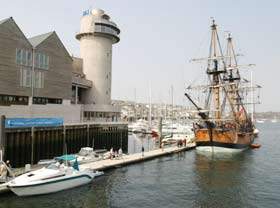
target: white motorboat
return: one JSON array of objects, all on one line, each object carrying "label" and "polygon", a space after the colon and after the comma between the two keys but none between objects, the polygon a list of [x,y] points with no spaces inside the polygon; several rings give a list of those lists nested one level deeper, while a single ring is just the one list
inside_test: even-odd
[{"label": "white motorboat", "polygon": [[63,164],[59,165],[57,162],[56,164],[51,164],[47,167],[42,168],[38,170],[32,171],[17,177],[8,183],[8,188],[18,196],[26,196],[39,195],[53,193],[64,190],[69,189],[89,183],[93,180],[94,177],[104,173],[98,171],[94,172],[88,169],[83,170],[79,170],[76,165],[76,168],[65,166]]},{"label": "white motorboat", "polygon": [[104,159],[103,156],[103,154],[107,152],[107,150],[96,150],[96,152],[93,148],[89,147],[82,147],[80,151],[76,154],[67,155],[63,155],[59,157],[57,157],[53,159],[47,159],[41,160],[37,163],[40,165],[48,165],[52,163],[54,163],[60,160],[65,160],[67,157],[67,160],[71,163],[69,164],[73,164],[77,158],[78,163],[81,164],[98,161]]},{"label": "white motorboat", "polygon": [[[96,151],[95,152],[93,148],[89,147],[83,147],[79,152],[79,153],[74,156],[76,157],[79,164],[82,164],[92,162],[98,161],[103,159],[103,158],[101,150],[98,154]],[[104,150],[103,153],[107,152],[107,150]],[[71,161],[74,162],[74,160]]]}]

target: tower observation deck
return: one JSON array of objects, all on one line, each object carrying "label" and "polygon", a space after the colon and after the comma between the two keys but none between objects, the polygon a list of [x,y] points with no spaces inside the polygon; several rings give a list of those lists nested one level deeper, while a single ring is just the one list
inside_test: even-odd
[{"label": "tower observation deck", "polygon": [[120,41],[120,30],[118,27],[103,10],[99,9],[94,9],[91,11],[85,11],[81,19],[80,32],[75,36],[80,42],[80,54],[83,61],[83,70],[87,78],[93,82],[93,87],[87,91],[85,98],[85,104],[111,105],[111,88],[112,54],[112,45]]}]

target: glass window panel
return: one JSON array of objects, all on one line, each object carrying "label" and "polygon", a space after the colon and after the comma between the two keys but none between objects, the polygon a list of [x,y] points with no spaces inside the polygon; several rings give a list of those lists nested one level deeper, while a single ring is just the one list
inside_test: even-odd
[{"label": "glass window panel", "polygon": [[31,73],[32,71],[31,70],[26,68],[22,68],[21,71],[21,86],[24,87],[31,87],[31,79],[32,73]]},{"label": "glass window panel", "polygon": [[22,63],[23,65],[27,65],[27,51],[26,50],[22,50]]},{"label": "glass window panel", "polygon": [[28,51],[27,54],[28,66],[32,66],[32,52],[30,51]]},{"label": "glass window panel", "polygon": [[44,55],[44,67],[42,68],[47,69],[48,69],[48,63],[49,59],[47,55]]},{"label": "glass window panel", "polygon": [[41,54],[39,56],[39,68],[43,68],[44,64],[44,56],[45,55]]},{"label": "glass window panel", "polygon": [[49,69],[49,56],[46,56],[46,69]]},{"label": "glass window panel", "polygon": [[16,49],[16,62],[17,64],[21,64],[22,50],[23,49]]},{"label": "glass window panel", "polygon": [[27,69],[25,69],[26,73],[26,87],[31,87],[31,77],[32,75],[31,70]]},{"label": "glass window panel", "polygon": [[38,53],[36,53],[35,58],[35,67],[39,68],[39,64],[40,54]]}]

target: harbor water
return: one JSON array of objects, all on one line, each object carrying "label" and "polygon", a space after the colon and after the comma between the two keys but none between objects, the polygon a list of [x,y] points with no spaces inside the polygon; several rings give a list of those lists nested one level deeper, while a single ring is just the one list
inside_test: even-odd
[{"label": "harbor water", "polygon": [[[279,149],[280,143],[280,123],[266,123],[257,125],[261,135],[255,141],[263,145],[260,149],[248,150],[240,154],[230,157],[223,155],[218,156],[208,155],[207,156],[199,154],[194,150],[124,167],[106,172],[104,176],[98,178],[91,184],[73,189],[53,194],[43,196],[20,198],[10,193],[0,196],[0,208],[5,207],[14,208],[18,207],[23,208],[37,207],[44,208],[64,207],[65,208],[118,207],[122,208],[129,207],[139,207],[143,208],[148,207],[201,207],[279,207],[280,201],[280,153]],[[129,153],[140,152],[143,143],[146,152],[155,147],[155,143],[152,138],[129,136]]]}]

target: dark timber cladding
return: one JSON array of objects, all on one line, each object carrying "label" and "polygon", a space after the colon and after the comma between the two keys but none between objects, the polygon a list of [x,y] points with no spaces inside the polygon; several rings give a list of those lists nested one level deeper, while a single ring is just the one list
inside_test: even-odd
[{"label": "dark timber cladding", "polygon": [[[35,88],[34,95],[35,96],[53,98],[58,98],[70,100],[71,99],[72,79],[72,63],[73,61],[71,57],[68,53],[63,44],[55,32],[48,33],[30,38],[29,40],[35,49],[35,53],[40,53],[45,54],[49,56],[49,69],[45,70],[41,70],[45,73],[44,80],[44,88]],[[35,68],[35,70],[40,70],[40,69]]]},{"label": "dark timber cladding", "polygon": [[12,18],[7,19],[0,22],[0,78],[1,76],[0,83],[0,94],[13,95],[26,96],[30,96],[31,94],[30,88],[25,88],[20,86],[20,67],[16,63],[16,48],[19,48],[31,51],[32,47],[28,40]]},{"label": "dark timber cladding", "polygon": [[[5,160],[10,160],[13,167],[22,167],[26,164],[30,164],[33,159],[35,165],[40,159],[51,159],[56,156],[59,156],[63,154],[63,127],[54,127],[43,128],[35,127],[34,132],[33,144],[32,145],[31,128],[5,129]],[[65,126],[67,151],[68,154],[77,153],[83,147],[89,146],[95,149],[105,149],[109,150],[112,146],[115,149],[122,147],[124,152],[127,152],[128,146],[128,134],[127,125],[113,124],[100,125],[99,124],[79,125]],[[31,150],[33,145],[33,151]]]},{"label": "dark timber cladding", "polygon": [[[36,84],[36,74],[40,72],[41,80],[39,87],[35,84],[34,89],[34,96],[41,97],[62,99],[71,100],[72,75],[72,59],[59,38],[55,32],[52,32],[37,36],[27,39],[12,17],[7,19],[0,21],[0,84],[0,95],[21,96],[25,96],[30,97],[32,93],[30,81],[24,78],[23,71],[27,71],[31,72],[33,55],[34,55],[35,65],[34,69],[35,75],[35,82]],[[36,55],[43,55],[49,59],[44,60],[44,67],[39,67],[38,65],[42,58]],[[19,63],[17,55],[19,50],[25,51],[21,57],[24,62]]]}]

